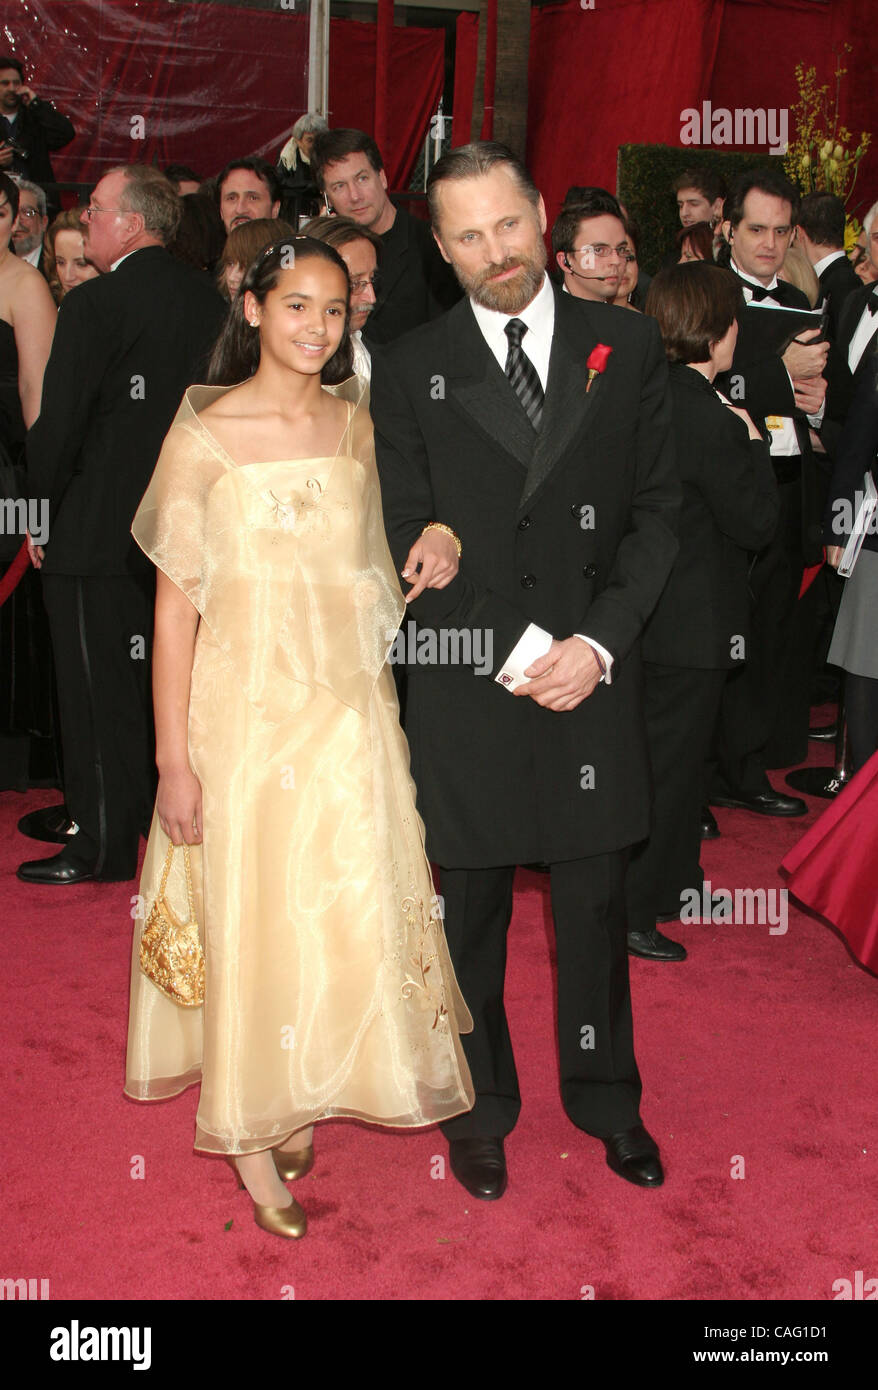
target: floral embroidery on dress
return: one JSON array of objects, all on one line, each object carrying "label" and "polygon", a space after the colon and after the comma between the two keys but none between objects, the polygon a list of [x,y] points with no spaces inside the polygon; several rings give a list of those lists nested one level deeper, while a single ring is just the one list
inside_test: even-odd
[{"label": "floral embroidery on dress", "polygon": [[[415,999],[420,1009],[427,1011],[432,1010],[434,1015],[430,1030],[448,1032],[448,1014],[442,989],[434,990],[431,981],[427,977],[434,963],[439,960],[439,952],[431,945],[442,917],[434,917],[432,910],[428,913],[419,894],[410,894],[401,904],[409,929],[421,928],[421,935],[406,962],[406,978],[399,991],[405,1000]],[[441,979],[441,970],[434,978]]]}]

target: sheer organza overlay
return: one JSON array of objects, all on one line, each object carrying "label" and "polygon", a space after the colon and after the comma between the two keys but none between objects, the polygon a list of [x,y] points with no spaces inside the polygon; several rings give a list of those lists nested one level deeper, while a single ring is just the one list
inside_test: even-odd
[{"label": "sheer organza overlay", "polygon": [[[201,1081],[195,1148],[218,1152],[255,1152],[320,1118],[343,1115],[394,1126],[426,1125],[471,1108],[472,1085],[458,1034],[473,1027],[453,974],[433,888],[387,653],[405,606],[384,535],[368,403],[357,377],[332,391],[348,401],[349,422],[335,457],[236,465],[197,415],[227,387],[191,387],[178,413],[131,529],[139,545],[200,612],[190,693],[189,754],[204,793],[203,846],[191,859],[205,946],[205,1004],[187,1011],[168,1001],[138,970],[143,914],[155,895],[168,842],[154,817],[143,871],[133,943],[126,1093],[137,1099],[162,1099]],[[177,854],[168,887],[171,904],[185,917],[182,855]]]}]

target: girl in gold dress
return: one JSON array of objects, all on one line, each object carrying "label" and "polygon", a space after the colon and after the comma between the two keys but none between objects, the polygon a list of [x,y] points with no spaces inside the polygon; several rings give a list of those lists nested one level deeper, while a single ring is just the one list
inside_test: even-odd
[{"label": "girl in gold dress", "polygon": [[[399,1127],[432,1124],[472,1107],[474,1092],[458,1034],[473,1027],[453,974],[426,856],[387,654],[405,606],[384,535],[366,388],[350,371],[347,272],[335,250],[308,237],[268,249],[247,273],[213,357],[213,385],[188,390],[132,526],[134,537],[158,568],[153,675],[159,784],[139,901],[154,902],[169,844],[188,844],[205,957],[204,1006],[182,1009],[139,970],[142,917],[134,933],[125,1093],[137,1099],[162,1099],[200,1081],[195,1148],[229,1157],[253,1199],[256,1224],[290,1238],[304,1234],[305,1215],[282,1182],[310,1169],[313,1122],[339,1115]],[[445,585],[456,573],[456,547],[442,532],[429,531],[413,549],[405,570],[424,560],[416,587]],[[182,854],[174,854],[167,896],[186,917]]]}]

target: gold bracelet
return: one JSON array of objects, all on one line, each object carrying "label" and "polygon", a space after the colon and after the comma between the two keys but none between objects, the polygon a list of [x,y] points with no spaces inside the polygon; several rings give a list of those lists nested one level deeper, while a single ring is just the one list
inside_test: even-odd
[{"label": "gold bracelet", "polygon": [[433,521],[423,528],[421,535],[432,529],[438,530],[450,536],[453,540],[457,550],[458,558],[460,558],[462,551],[462,546],[459,538],[452,528],[443,523]]}]

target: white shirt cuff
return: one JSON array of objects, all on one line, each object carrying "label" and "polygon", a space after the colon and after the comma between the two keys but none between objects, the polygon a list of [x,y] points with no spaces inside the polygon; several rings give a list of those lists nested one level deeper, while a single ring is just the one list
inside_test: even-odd
[{"label": "white shirt cuff", "polygon": [[610,653],[600,644],[593,639],[582,634],[577,633],[573,635],[578,637],[597,652],[603,660],[605,665],[605,672],[600,681],[608,685],[612,683],[612,670],[614,659]]},{"label": "white shirt cuff", "polygon": [[530,680],[523,672],[536,660],[547,653],[553,640],[552,634],[534,624],[530,624],[509,655],[494,680],[512,693],[520,686]]},{"label": "white shirt cuff", "polygon": [[826,403],[825,395],[818,410],[812,414],[806,415],[811,426],[816,429],[819,429],[822,423],[824,415]]}]

